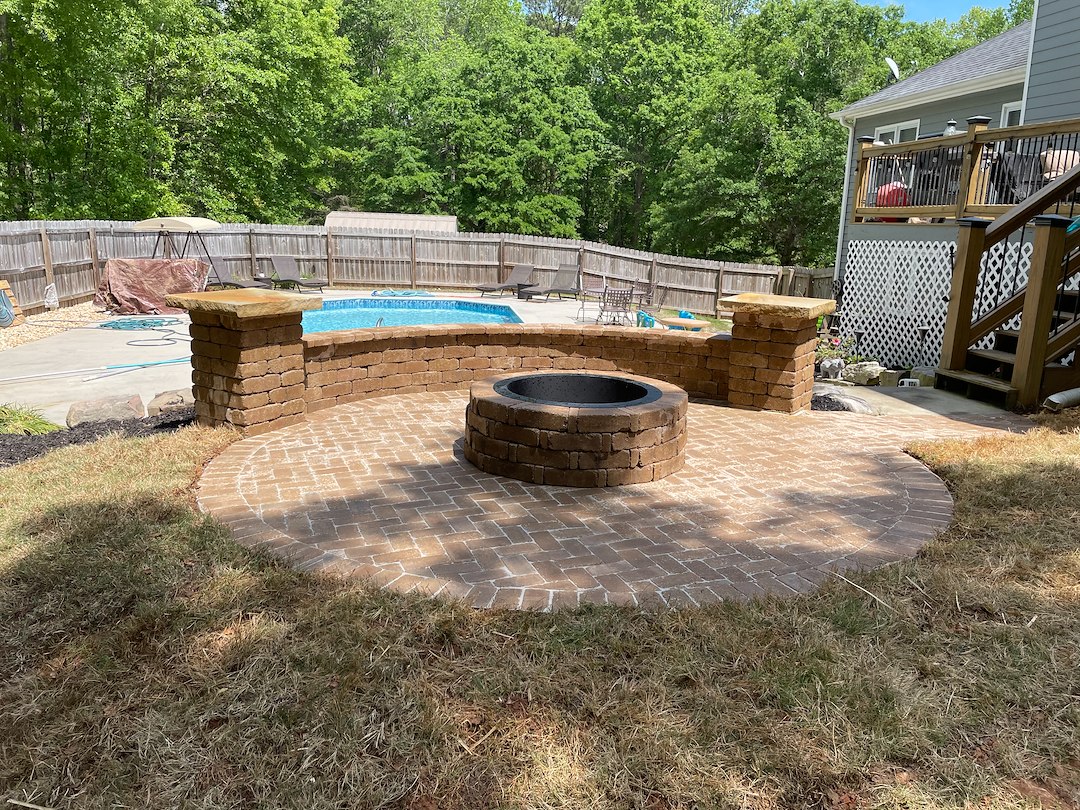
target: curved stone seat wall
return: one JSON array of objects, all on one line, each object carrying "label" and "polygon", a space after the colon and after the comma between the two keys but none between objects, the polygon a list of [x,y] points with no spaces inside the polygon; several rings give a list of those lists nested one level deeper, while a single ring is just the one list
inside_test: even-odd
[{"label": "curved stone seat wall", "polygon": [[728,364],[731,342],[729,335],[618,327],[536,324],[417,326],[319,333],[303,336],[307,410],[311,411],[361,399],[393,394],[467,389],[472,382],[509,371],[540,369],[618,371],[668,382],[686,390],[693,397],[720,400],[728,398]]},{"label": "curved stone seat wall", "polygon": [[621,372],[675,384],[693,397],[728,401],[734,406],[792,413],[811,407],[817,316],[834,310],[835,302],[752,294],[723,299],[724,308],[734,312],[732,336],[639,328],[538,324],[416,326],[345,331],[302,335],[302,312],[321,307],[321,298],[264,290],[248,289],[168,295],[166,303],[187,309],[191,316],[193,391],[201,424],[231,425],[252,436],[305,420],[307,412],[382,395],[465,389],[474,381],[510,371],[543,369]]}]

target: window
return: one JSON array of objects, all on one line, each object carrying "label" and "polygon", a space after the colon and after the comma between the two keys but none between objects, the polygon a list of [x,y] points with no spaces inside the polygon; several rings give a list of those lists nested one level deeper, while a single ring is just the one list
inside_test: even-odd
[{"label": "window", "polygon": [[875,142],[889,144],[913,141],[917,140],[919,133],[920,119],[876,128],[874,134]]},{"label": "window", "polygon": [[1021,125],[1022,102],[1018,101],[1004,104],[1002,107],[1000,122],[1000,127],[1011,127]]}]

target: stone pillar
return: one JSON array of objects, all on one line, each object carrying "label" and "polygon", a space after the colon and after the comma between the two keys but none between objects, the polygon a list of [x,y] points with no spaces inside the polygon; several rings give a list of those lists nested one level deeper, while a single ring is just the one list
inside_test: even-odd
[{"label": "stone pillar", "polygon": [[191,316],[193,394],[199,423],[211,426],[230,425],[237,428],[245,435],[255,435],[303,421],[306,417],[304,360],[301,319],[303,311],[320,308],[321,298],[257,289],[236,290],[170,295],[165,298],[169,305],[185,308]]},{"label": "stone pillar", "polygon": [[717,309],[734,313],[729,368],[729,403],[737,407],[793,413],[809,409],[812,397],[818,317],[835,311],[836,302],[831,300],[748,293],[721,299]]}]

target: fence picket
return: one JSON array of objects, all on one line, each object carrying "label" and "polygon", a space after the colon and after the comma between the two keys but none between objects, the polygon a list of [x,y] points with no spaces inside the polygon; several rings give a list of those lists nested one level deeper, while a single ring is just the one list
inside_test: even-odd
[{"label": "fence picket", "polygon": [[[329,279],[338,288],[394,286],[468,289],[482,283],[497,281],[514,264],[531,264],[537,284],[549,282],[561,264],[576,264],[585,280],[622,285],[647,278],[668,289],[666,305],[706,315],[715,314],[717,298],[739,291],[778,292],[831,298],[832,269],[783,268],[672,256],[572,239],[515,234],[420,232],[397,230],[367,231],[307,226],[230,223],[203,235],[207,250],[242,275],[270,271],[269,256],[290,254],[298,259],[302,271]],[[42,309],[44,286],[54,276],[63,304],[84,300],[95,293],[103,264],[110,258],[150,257],[157,234],[133,231],[133,222],[83,221],[0,222],[0,279],[8,280],[28,314]],[[187,255],[202,256],[202,245],[192,239],[186,246]]]}]

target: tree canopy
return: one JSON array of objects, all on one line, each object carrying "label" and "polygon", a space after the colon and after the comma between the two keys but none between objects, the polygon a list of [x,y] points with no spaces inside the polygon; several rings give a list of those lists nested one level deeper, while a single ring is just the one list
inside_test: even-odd
[{"label": "tree canopy", "polygon": [[5,218],[135,218],[179,212],[236,221],[317,222],[332,208],[455,214],[466,229],[590,237],[625,246],[713,258],[813,264],[832,260],[843,174],[845,131],[826,114],[885,85],[887,54],[910,74],[1031,17],[1032,0],[1014,0],[1008,9],[973,9],[958,22],[906,23],[901,6],[867,6],[848,0],[401,0],[0,0],[0,213]]}]

